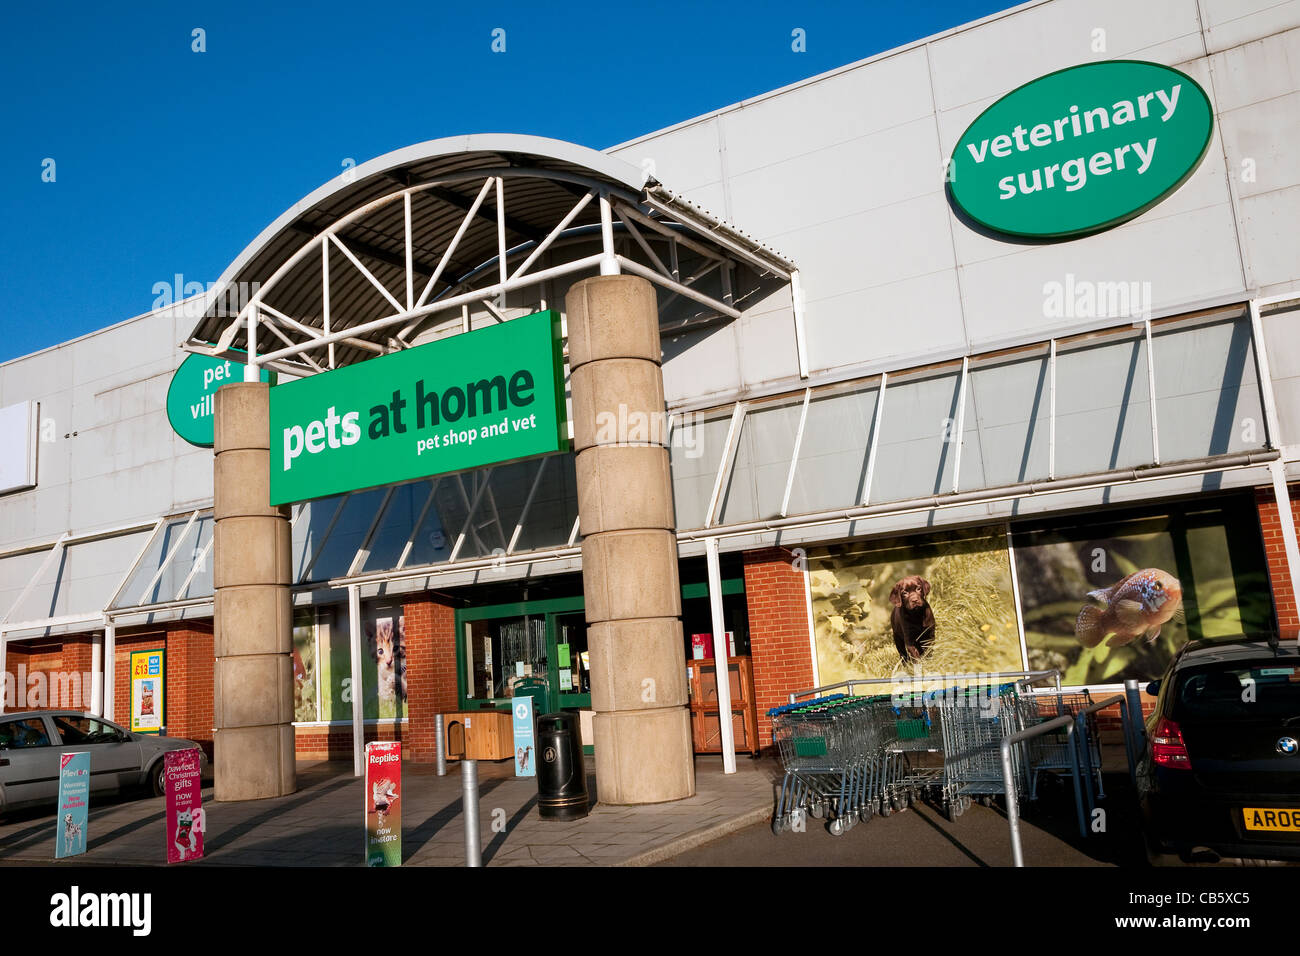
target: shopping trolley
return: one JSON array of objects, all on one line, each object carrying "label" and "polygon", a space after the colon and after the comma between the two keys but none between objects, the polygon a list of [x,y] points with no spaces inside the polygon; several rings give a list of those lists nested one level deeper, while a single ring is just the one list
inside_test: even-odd
[{"label": "shopping trolley", "polygon": [[793,828],[808,815],[828,818],[828,830],[835,835],[843,834],[857,822],[868,820],[874,811],[884,779],[884,747],[888,697],[858,698],[841,695],[834,695],[769,710],[773,723],[773,738],[786,767],[772,827],[776,834]]},{"label": "shopping trolley", "polygon": [[[1023,700],[1015,683],[998,685],[970,685],[933,692],[941,715],[940,725],[943,733],[945,800],[945,811],[952,820],[976,800],[987,805],[998,795],[1006,794],[1001,762],[1001,741],[1025,727],[1021,712]],[[1029,779],[1027,763],[1021,747],[1013,747],[1011,753],[1013,768],[1013,783],[1018,795],[1027,789]]]},{"label": "shopping trolley", "polygon": [[[1105,799],[1101,769],[1100,741],[1095,713],[1088,713],[1079,721],[1078,716],[1094,702],[1086,689],[1078,692],[1046,691],[1022,697],[1021,713],[1026,727],[1065,715],[1076,717],[1075,740],[1079,749],[1077,753],[1084,772],[1095,776],[1098,798]],[[1039,779],[1044,772],[1071,772],[1076,765],[1070,751],[1073,744],[1064,729],[1032,738],[1029,742],[1030,787],[1028,793],[1030,800],[1037,799]]]}]

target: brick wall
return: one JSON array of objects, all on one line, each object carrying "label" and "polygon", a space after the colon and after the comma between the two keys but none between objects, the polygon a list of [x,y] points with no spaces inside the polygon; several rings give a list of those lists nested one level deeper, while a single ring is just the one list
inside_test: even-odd
[{"label": "brick wall", "polygon": [[[295,753],[297,758],[309,760],[351,760],[353,752],[352,730],[350,725],[330,726],[295,726]],[[363,742],[396,740],[403,742],[403,759],[411,759],[409,752],[410,730],[408,725],[386,721],[378,724],[366,723],[363,730]]]},{"label": "brick wall", "polygon": [[[1300,615],[1297,611],[1296,596],[1292,591],[1286,568],[1286,559],[1278,508],[1271,486],[1256,489],[1256,499],[1279,627],[1283,635],[1292,634],[1300,627]],[[1300,515],[1300,485],[1288,487],[1294,522]]]},{"label": "brick wall", "polygon": [[[14,643],[7,646],[5,668],[14,697],[12,707],[6,702],[6,712],[69,706],[74,706],[75,702],[55,698],[60,689],[57,683],[51,682],[51,675],[63,673],[76,667],[76,673],[83,674],[90,671],[90,661],[87,650],[85,662],[81,664],[81,654],[75,651],[71,656],[74,665],[64,665],[64,643],[58,638],[51,639],[45,638],[29,642]],[[81,678],[63,685],[62,693],[75,696],[81,685]],[[89,687],[81,691],[81,698],[88,709],[90,701]],[[42,675],[40,682],[30,679],[38,673]],[[27,706],[30,694],[33,706]],[[84,638],[89,649],[89,635]]]},{"label": "brick wall", "polygon": [[214,650],[212,625],[207,622],[186,622],[181,625],[170,627],[166,634],[166,693],[165,710],[166,728],[169,735],[197,741],[211,756],[214,719]]},{"label": "brick wall", "polygon": [[404,605],[407,678],[407,713],[409,718],[406,757],[419,762],[432,762],[435,758],[435,714],[454,711],[460,708],[456,667],[454,608],[423,596]]},{"label": "brick wall", "polygon": [[744,574],[759,726],[759,740],[765,748],[771,747],[771,723],[766,710],[787,702],[789,692],[814,685],[810,647],[804,575],[793,567],[793,557],[787,549],[775,548],[745,553],[744,558]]}]

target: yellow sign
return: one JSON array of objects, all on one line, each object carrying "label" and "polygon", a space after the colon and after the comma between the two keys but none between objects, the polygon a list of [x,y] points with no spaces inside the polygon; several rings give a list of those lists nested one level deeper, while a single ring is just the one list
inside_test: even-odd
[{"label": "yellow sign", "polygon": [[1244,808],[1243,813],[1245,826],[1248,830],[1282,832],[1291,832],[1300,833],[1300,809],[1290,810],[1286,809]]},{"label": "yellow sign", "polygon": [[165,677],[165,649],[159,648],[143,651],[132,652],[130,656],[131,688],[131,731],[143,733],[158,733],[164,725]]}]

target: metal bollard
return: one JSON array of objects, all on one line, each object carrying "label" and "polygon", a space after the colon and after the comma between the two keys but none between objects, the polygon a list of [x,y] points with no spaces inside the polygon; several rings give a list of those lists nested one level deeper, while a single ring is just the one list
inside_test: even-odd
[{"label": "metal bollard", "polygon": [[1142,716],[1142,705],[1140,683],[1137,679],[1128,679],[1124,681],[1125,693],[1129,711],[1129,724],[1128,729],[1132,749],[1135,754],[1143,752],[1145,748],[1145,726]]},{"label": "metal bollard", "polygon": [[481,867],[481,841],[479,827],[479,798],[477,761],[466,758],[462,758],[462,770],[463,810],[465,824],[466,867]]},{"label": "metal bollard", "polygon": [[436,772],[439,777],[447,774],[445,745],[446,741],[444,715],[440,713],[435,715],[435,740]]}]

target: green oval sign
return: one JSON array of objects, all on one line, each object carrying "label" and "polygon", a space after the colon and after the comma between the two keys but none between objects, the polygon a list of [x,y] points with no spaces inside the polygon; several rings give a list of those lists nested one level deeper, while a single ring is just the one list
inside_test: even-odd
[{"label": "green oval sign", "polygon": [[[166,404],[168,419],[175,432],[185,441],[198,447],[209,448],[214,445],[214,395],[219,387],[230,382],[243,380],[244,364],[191,353],[181,364],[174,374],[168,390]],[[273,373],[263,369],[261,373],[261,381],[274,383]]]},{"label": "green oval sign", "polygon": [[1116,60],[1077,66],[1049,74],[1017,88],[987,108],[962,134],[949,161],[948,186],[953,202],[974,221],[997,232],[1030,237],[1076,236],[1109,228],[1138,215],[1163,200],[1191,175],[1205,154],[1213,130],[1213,110],[1206,92],[1188,75],[1157,63]]}]

